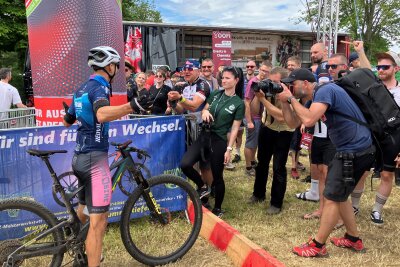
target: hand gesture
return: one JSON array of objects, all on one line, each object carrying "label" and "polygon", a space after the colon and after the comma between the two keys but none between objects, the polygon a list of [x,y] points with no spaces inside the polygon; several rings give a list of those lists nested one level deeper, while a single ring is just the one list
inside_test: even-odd
[{"label": "hand gesture", "polygon": [[285,84],[281,83],[282,88],[283,86],[283,91],[277,95],[279,100],[282,102],[287,102],[288,98],[293,95],[292,94],[292,93]]},{"label": "hand gesture", "polygon": [[358,53],[363,52],[364,50],[363,41],[353,41],[354,50]]}]

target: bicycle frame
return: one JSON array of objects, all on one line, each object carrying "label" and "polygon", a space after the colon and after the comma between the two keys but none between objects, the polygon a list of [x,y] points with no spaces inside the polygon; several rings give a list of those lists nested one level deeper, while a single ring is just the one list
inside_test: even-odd
[{"label": "bicycle frame", "polygon": [[[85,187],[81,186],[72,192],[67,194],[57,177],[57,175],[52,166],[49,160],[50,155],[43,155],[39,156],[45,163],[53,180],[53,186],[56,191],[60,193],[70,218],[62,221],[53,227],[44,231],[19,248],[9,255],[7,263],[12,266],[17,262],[24,259],[52,254],[62,253],[66,252],[71,242],[83,242],[86,238],[90,222],[89,220],[84,224],[81,223],[77,214],[70,201],[70,200]],[[138,187],[141,186],[145,193],[143,197],[151,212],[151,215],[156,216],[160,223],[164,224],[168,223],[162,215],[159,207],[155,204],[156,202],[152,194],[149,189],[149,186],[141,171],[135,168],[136,164],[131,156],[131,152],[137,152],[139,158],[143,157],[149,157],[146,151],[127,146],[131,143],[129,141],[121,145],[117,146],[116,156],[110,166],[110,170],[117,169],[112,177],[112,191],[114,191],[117,183],[121,178],[123,173],[127,170],[132,174]],[[62,244],[43,246],[32,251],[25,251],[20,254],[16,254],[26,248],[31,244],[60,229],[64,228],[74,235],[75,238],[64,240]],[[32,233],[27,235],[32,235]]]}]

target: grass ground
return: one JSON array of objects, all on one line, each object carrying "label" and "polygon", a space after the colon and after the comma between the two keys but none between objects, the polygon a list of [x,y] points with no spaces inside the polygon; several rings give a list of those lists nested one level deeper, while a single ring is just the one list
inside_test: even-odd
[{"label": "grass ground", "polygon": [[[381,228],[372,225],[369,216],[376,195],[371,190],[369,177],[361,203],[361,210],[357,218],[358,225],[367,250],[367,254],[357,254],[347,249],[337,248],[332,245],[328,244],[329,258],[306,259],[295,256],[291,251],[292,247],[305,242],[316,233],[318,226],[318,220],[304,220],[300,217],[305,213],[313,211],[319,204],[296,199],[295,193],[305,191],[310,185],[288,177],[288,185],[283,210],[279,215],[267,216],[266,211],[271,184],[269,179],[267,193],[267,202],[254,205],[247,204],[248,199],[251,195],[254,179],[244,176],[244,165],[243,160],[237,165],[235,171],[225,171],[226,193],[223,208],[226,212],[223,219],[251,240],[262,247],[287,266],[396,266],[400,266],[400,259],[399,255],[400,249],[400,200],[399,189],[394,187],[392,193],[384,209],[385,226]],[[234,266],[228,257],[214,248],[203,239],[199,238],[195,245],[182,260],[168,266]],[[118,227],[114,225],[110,227],[106,236],[105,247],[106,260],[104,266],[141,266],[126,253],[120,238]],[[342,228],[334,232],[332,236],[342,236],[346,230]],[[379,180],[373,179],[373,189],[377,187]],[[301,161],[307,166],[307,157],[300,157]],[[302,173],[302,179],[309,173],[308,169]],[[289,161],[286,169],[291,170]]]}]

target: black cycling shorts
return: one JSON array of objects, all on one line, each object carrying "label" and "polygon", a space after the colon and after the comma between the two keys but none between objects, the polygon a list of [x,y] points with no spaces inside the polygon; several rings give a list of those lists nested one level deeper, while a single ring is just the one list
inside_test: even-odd
[{"label": "black cycling shorts", "polygon": [[78,179],[79,186],[84,186],[84,189],[78,193],[79,203],[87,206],[89,213],[104,213],[108,211],[110,206],[112,191],[112,185],[111,176],[108,163],[108,156],[106,152],[95,151],[77,155],[75,154],[73,158],[72,165],[73,170]]},{"label": "black cycling shorts", "polygon": [[329,164],[332,160],[336,152],[336,148],[335,147],[329,138],[324,138],[316,137],[314,136],[312,141],[311,150],[311,163],[314,164],[323,164],[327,166],[329,165]]},{"label": "black cycling shorts", "polygon": [[396,163],[395,164],[394,160],[400,151],[400,131],[398,131],[391,134],[390,137],[386,138],[385,141],[384,141],[380,143],[382,152],[383,162],[383,170],[385,171],[394,172]]}]

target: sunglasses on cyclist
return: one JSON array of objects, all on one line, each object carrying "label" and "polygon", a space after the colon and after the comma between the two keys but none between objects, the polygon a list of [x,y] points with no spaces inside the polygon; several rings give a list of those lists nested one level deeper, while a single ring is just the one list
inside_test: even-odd
[{"label": "sunglasses on cyclist", "polygon": [[210,69],[214,66],[202,66],[203,69],[207,69],[206,68]]},{"label": "sunglasses on cyclist", "polygon": [[381,70],[389,70],[392,65],[377,65],[376,67],[378,71]]},{"label": "sunglasses on cyclist", "polygon": [[326,67],[326,69],[332,68],[333,69],[337,69],[338,66],[346,65],[344,64],[327,64]]}]

